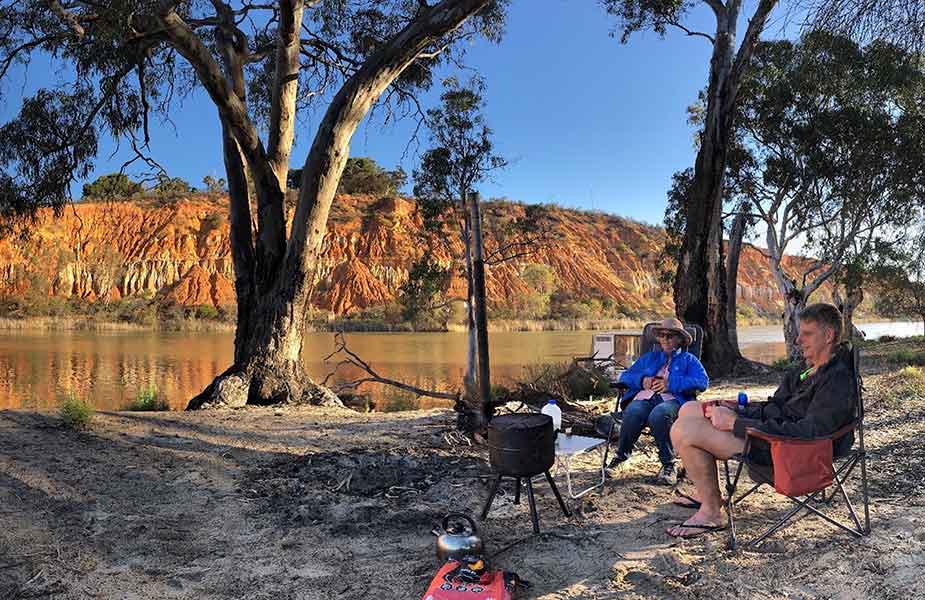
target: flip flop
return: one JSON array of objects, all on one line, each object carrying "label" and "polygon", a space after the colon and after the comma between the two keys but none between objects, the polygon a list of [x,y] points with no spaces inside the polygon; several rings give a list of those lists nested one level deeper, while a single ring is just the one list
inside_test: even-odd
[{"label": "flip flop", "polygon": [[[724,525],[706,524],[697,524],[681,523],[665,530],[668,535],[675,538],[683,539],[687,539],[703,535],[707,533],[724,531],[727,527]],[[690,529],[695,531],[693,533],[683,534],[674,534],[670,532],[675,527],[681,527],[685,529]]]},{"label": "flip flop", "polygon": [[672,504],[683,508],[698,509],[701,507],[701,502],[686,494],[675,489],[675,495],[679,497],[672,500]]}]

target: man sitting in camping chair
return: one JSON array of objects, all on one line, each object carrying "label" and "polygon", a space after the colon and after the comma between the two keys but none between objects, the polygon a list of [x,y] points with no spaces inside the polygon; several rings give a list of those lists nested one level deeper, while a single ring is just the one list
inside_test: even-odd
[{"label": "man sitting in camping chair", "polygon": [[[724,529],[723,502],[717,480],[716,460],[730,459],[746,449],[746,428],[768,434],[807,439],[828,436],[852,421],[856,413],[857,391],[853,375],[844,361],[835,355],[842,332],[842,318],[835,306],[820,303],[806,307],[800,315],[800,332],[797,340],[808,368],[796,368],[786,374],[782,384],[768,401],[750,404],[740,414],[735,411],[736,402],[713,404],[688,403],[683,406],[671,432],[672,441],[696,490],[693,495],[684,497],[697,512],[681,524],[668,529],[667,534],[685,538]],[[771,465],[770,445],[759,439],[752,439],[747,460],[760,464]],[[835,442],[835,452],[852,445],[853,435],[849,433]]]}]

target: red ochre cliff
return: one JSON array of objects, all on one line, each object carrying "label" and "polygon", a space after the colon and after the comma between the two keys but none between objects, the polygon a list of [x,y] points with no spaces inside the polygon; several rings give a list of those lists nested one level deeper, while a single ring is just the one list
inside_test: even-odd
[{"label": "red ochre cliff", "polygon": [[[57,217],[47,212],[41,213],[29,239],[11,237],[0,241],[0,295],[15,298],[38,292],[61,297],[79,297],[89,301],[143,296],[187,306],[204,305],[229,308],[235,301],[228,232],[226,200],[203,197],[194,197],[158,207],[147,201],[76,203]],[[547,264],[556,275],[556,288],[580,298],[609,298],[629,312],[671,312],[671,290],[658,283],[657,270],[664,233],[662,229],[612,215],[549,207],[547,217],[554,235],[529,256],[488,268],[485,276],[490,303],[513,303],[531,291],[521,275],[526,264]],[[324,245],[323,262],[315,283],[314,306],[340,316],[393,302],[412,265],[425,251],[444,264],[462,249],[457,235],[421,239],[422,221],[414,200],[341,195],[334,204]],[[760,314],[780,314],[781,301],[764,256],[751,246],[745,248],[740,265],[738,296],[742,306]],[[508,219],[522,215],[525,207],[511,203],[490,204],[490,212]],[[456,276],[450,290],[457,296],[464,296],[464,283]]]}]

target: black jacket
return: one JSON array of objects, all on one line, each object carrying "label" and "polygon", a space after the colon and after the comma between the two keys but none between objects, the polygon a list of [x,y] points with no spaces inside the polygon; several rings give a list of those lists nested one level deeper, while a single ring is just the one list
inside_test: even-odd
[{"label": "black jacket", "polygon": [[[851,367],[851,351],[846,348],[839,348],[834,357],[814,374],[800,382],[800,374],[804,369],[796,368],[787,372],[781,385],[767,402],[749,404],[743,414],[736,419],[733,432],[736,436],[745,438],[745,428],[750,427],[769,434],[805,439],[828,436],[849,423],[856,417],[857,387]],[[835,454],[850,448],[853,441],[853,434],[849,433],[835,443]]]}]

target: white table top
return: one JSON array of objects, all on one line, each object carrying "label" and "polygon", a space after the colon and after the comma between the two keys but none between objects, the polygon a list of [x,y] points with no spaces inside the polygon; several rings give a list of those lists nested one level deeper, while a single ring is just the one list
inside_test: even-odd
[{"label": "white table top", "polygon": [[555,449],[556,455],[574,455],[586,452],[607,442],[603,439],[577,435],[567,435],[561,432],[556,439],[556,445]]}]

